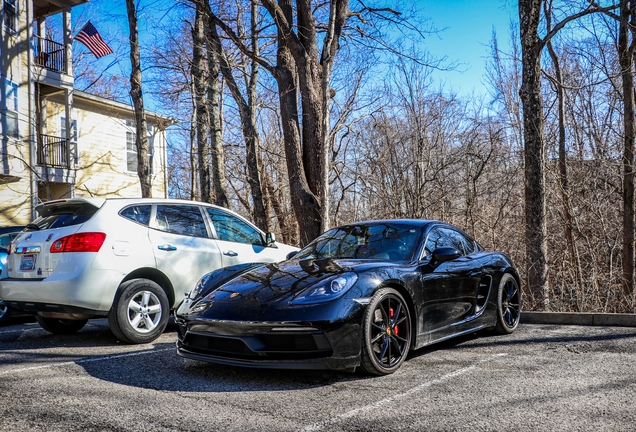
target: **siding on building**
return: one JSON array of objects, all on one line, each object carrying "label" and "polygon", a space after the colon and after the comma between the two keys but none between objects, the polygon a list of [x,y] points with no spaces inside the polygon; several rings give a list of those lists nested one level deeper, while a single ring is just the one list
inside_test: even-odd
[{"label": "siding on building", "polygon": [[[68,74],[47,71],[45,67],[35,64],[32,49],[36,44],[28,39],[33,27],[29,20],[41,22],[50,9],[58,14],[87,0],[65,0],[50,3],[40,2],[37,20],[33,15],[36,8],[31,0],[17,0],[18,19],[15,33],[0,22],[0,125],[0,225],[23,225],[32,221],[34,205],[47,200],[68,197],[141,197],[141,191],[137,174],[127,169],[127,132],[132,128],[126,125],[135,119],[132,106],[75,90],[71,93],[73,82],[71,70]],[[66,114],[65,103],[73,101],[71,117],[77,124],[77,142],[71,142],[73,156],[78,155],[77,160],[73,159],[68,168],[38,166],[35,148],[40,134],[62,138],[64,127],[61,120]],[[152,187],[152,197],[167,197],[165,127],[170,124],[170,118],[151,112],[146,112],[148,123],[153,128],[154,144]],[[8,82],[17,84],[18,137],[10,136],[7,117],[8,107],[13,107],[13,102],[4,99]],[[42,124],[38,126],[36,112],[42,107]],[[35,90],[38,84],[48,91],[39,96]]]}]

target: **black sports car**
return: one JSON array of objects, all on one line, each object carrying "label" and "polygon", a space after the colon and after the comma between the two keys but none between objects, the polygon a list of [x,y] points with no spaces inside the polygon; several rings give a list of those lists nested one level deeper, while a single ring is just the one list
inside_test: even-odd
[{"label": "black sports car", "polygon": [[381,220],[356,223],[329,230],[286,261],[275,264],[245,264],[218,270],[204,276],[186,298],[175,314],[179,330],[176,352],[183,357],[226,364],[256,367],[353,370],[359,366],[370,373],[380,375],[392,373],[403,363],[410,350],[481,329],[493,328],[500,333],[511,333],[519,324],[521,295],[519,276],[510,259],[501,253],[487,252],[471,237],[456,227],[439,221],[411,220]]}]

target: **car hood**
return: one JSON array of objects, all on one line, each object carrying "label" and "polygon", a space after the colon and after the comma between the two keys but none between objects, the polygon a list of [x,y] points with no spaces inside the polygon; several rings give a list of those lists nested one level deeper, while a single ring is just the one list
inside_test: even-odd
[{"label": "car hood", "polygon": [[222,309],[247,308],[251,305],[260,309],[279,304],[287,304],[296,296],[308,288],[327,278],[349,272],[359,273],[369,268],[376,268],[392,264],[375,261],[359,260],[320,259],[322,260],[291,260],[280,263],[268,264],[243,274],[227,282],[205,295],[200,301],[214,303],[214,310]]}]

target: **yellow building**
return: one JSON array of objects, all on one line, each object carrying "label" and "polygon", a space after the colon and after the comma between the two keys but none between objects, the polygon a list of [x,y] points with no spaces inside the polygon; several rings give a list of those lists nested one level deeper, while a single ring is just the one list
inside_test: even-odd
[{"label": "yellow building", "polygon": [[[76,197],[141,197],[141,191],[136,170],[136,156],[134,113],[132,106],[75,90],[72,70],[70,16],[71,8],[87,0],[2,0],[2,7],[0,70],[2,74],[0,82],[0,225],[23,225],[36,218],[35,205],[53,199]],[[170,118],[146,111],[151,148],[152,184],[152,197],[167,197],[165,128],[170,124]],[[54,33],[64,34],[63,41],[55,41],[39,36],[44,34],[44,21],[46,17],[62,13],[62,31]]]}]

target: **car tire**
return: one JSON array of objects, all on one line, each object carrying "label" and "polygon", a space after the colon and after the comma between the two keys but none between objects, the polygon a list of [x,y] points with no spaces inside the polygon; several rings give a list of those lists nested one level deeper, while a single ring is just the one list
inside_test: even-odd
[{"label": "car tire", "polygon": [[411,340],[411,320],[409,308],[401,294],[393,288],[382,288],[373,296],[364,314],[363,325],[361,359],[361,366],[367,372],[374,375],[386,375],[395,372],[405,360],[409,352]]},{"label": "car tire", "polygon": [[8,307],[1,301],[0,302],[0,325],[3,325],[10,321],[10,317],[11,313]]},{"label": "car tire", "polygon": [[521,291],[515,278],[511,274],[507,273],[502,276],[498,289],[497,298],[497,323],[495,327],[495,331],[500,334],[510,334],[516,329],[519,323],[520,319]]},{"label": "car tire", "polygon": [[116,338],[125,343],[136,344],[150,343],[159,337],[167,326],[170,308],[168,298],[164,290],[156,283],[147,279],[134,279],[121,283],[108,316],[109,325]]},{"label": "car tire", "polygon": [[81,320],[50,318],[35,316],[36,320],[43,329],[51,333],[64,335],[75,334],[85,326],[88,321],[87,319]]}]

